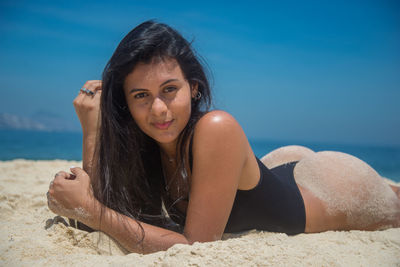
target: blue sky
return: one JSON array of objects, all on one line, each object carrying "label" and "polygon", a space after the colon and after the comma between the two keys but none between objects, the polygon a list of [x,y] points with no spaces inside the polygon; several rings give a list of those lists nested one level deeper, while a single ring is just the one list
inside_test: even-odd
[{"label": "blue sky", "polygon": [[40,110],[58,115],[78,125],[78,121],[73,110],[72,101],[85,81],[89,79],[100,79],[103,68],[119,42],[133,27],[147,19],[155,19],[169,24],[180,31],[187,39],[194,40],[194,46],[206,61],[212,73],[216,108],[227,110],[237,118],[250,138],[293,141],[395,145],[400,146],[400,3],[396,1],[242,1],[233,3],[214,1],[113,1],[0,1],[0,111],[28,117]]}]

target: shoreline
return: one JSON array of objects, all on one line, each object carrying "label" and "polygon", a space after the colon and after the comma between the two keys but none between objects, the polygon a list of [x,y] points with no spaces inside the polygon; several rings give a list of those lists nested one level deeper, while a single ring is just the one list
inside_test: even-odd
[{"label": "shoreline", "polygon": [[133,253],[126,255],[119,245],[107,236],[98,232],[89,233],[65,226],[60,218],[47,209],[46,193],[50,182],[57,171],[63,170],[67,171],[71,165],[81,166],[81,161],[53,160],[18,160],[0,161],[0,266],[41,266],[45,265],[66,266],[74,265],[85,266],[89,265],[104,266],[115,265],[130,266],[134,265],[147,266],[180,266],[195,265],[202,266],[261,265],[287,265],[306,266],[310,265],[325,266],[389,266],[400,265],[400,228],[377,231],[331,231],[315,234],[301,234],[294,236],[278,233],[272,233],[253,230],[239,235],[224,235],[225,240],[205,243],[196,243],[192,245],[176,245],[165,251],[144,255]]}]

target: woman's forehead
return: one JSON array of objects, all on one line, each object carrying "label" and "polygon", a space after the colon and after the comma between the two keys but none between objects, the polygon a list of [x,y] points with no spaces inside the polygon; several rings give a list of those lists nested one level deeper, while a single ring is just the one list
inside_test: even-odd
[{"label": "woman's forehead", "polygon": [[143,86],[149,83],[153,83],[162,82],[168,79],[174,79],[183,80],[183,75],[179,65],[175,59],[164,59],[162,60],[154,60],[149,63],[138,63],[135,67],[132,72],[128,74],[126,78],[124,83],[124,87],[129,86]]}]

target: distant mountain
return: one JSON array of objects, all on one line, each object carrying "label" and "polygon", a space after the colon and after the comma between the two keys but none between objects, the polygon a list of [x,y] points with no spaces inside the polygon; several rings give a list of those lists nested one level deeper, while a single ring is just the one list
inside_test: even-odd
[{"label": "distant mountain", "polygon": [[0,113],[0,129],[7,129],[26,130],[49,131],[79,131],[79,127],[75,126],[71,122],[66,120],[60,116],[44,111],[40,111],[35,113],[32,117],[24,117],[13,114],[4,113]]},{"label": "distant mountain", "polygon": [[53,131],[78,131],[80,130],[79,126],[74,125],[71,121],[67,120],[63,117],[57,114],[47,111],[40,110],[40,111],[35,112],[31,117],[31,119],[39,123],[44,125],[49,129]]},{"label": "distant mountain", "polygon": [[8,129],[39,130],[46,130],[46,126],[40,123],[27,118],[20,117],[16,115],[4,113],[0,114],[0,129]]}]

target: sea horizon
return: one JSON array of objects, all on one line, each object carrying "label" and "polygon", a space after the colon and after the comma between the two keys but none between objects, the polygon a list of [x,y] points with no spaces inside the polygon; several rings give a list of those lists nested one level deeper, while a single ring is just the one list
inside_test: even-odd
[{"label": "sea horizon", "polygon": [[[23,130],[6,130],[2,129],[0,132],[0,161],[5,161],[17,159],[38,160],[71,160],[82,161],[82,133],[70,131],[58,132]],[[300,145],[305,146],[315,151],[323,151],[327,150],[344,152],[357,157],[364,161],[374,168],[381,176],[400,182],[400,146],[393,145],[361,144],[338,144],[326,142],[317,142],[289,140],[278,140],[254,138],[250,138],[249,141],[256,156],[260,158],[277,148],[288,145]]]}]

